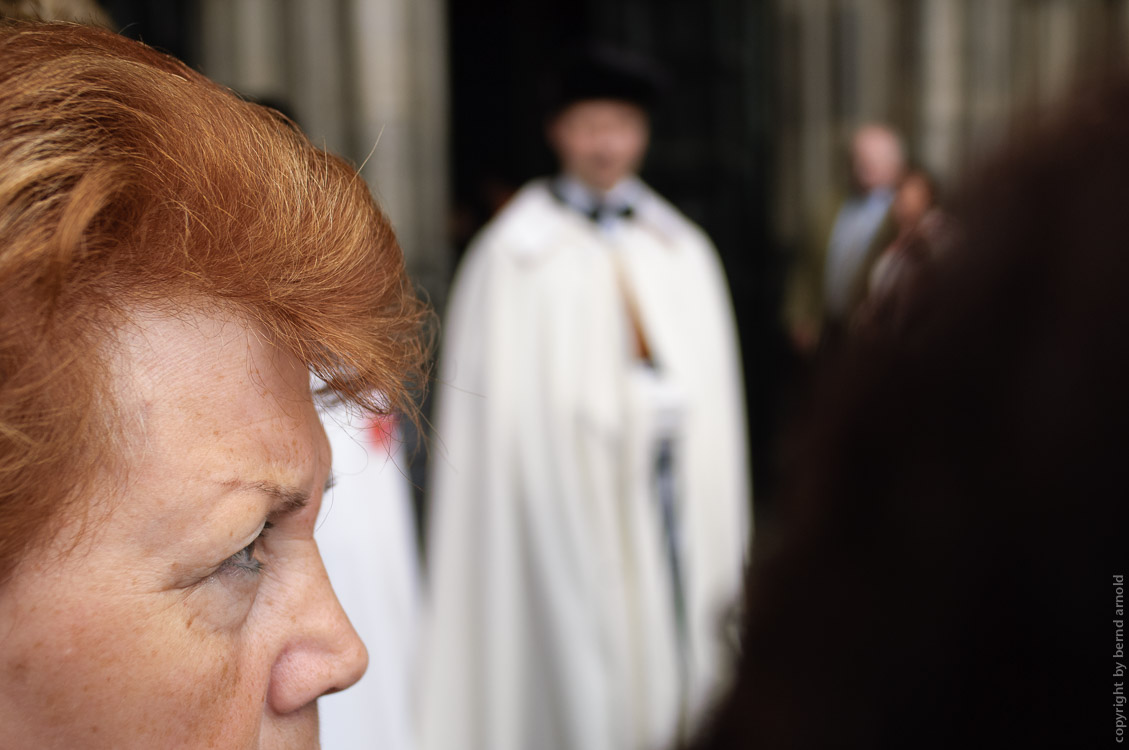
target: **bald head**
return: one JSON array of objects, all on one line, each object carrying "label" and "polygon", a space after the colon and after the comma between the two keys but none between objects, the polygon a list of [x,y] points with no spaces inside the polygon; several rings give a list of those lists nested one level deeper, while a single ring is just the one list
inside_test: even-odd
[{"label": "bald head", "polygon": [[881,188],[894,188],[898,182],[905,167],[905,158],[901,140],[897,133],[887,126],[878,124],[871,124],[858,128],[853,137],[851,147],[852,170],[855,181],[862,191],[867,192]]}]

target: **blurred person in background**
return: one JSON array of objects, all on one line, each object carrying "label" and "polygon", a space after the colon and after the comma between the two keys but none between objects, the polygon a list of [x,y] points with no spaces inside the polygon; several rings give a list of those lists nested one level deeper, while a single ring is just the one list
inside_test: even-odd
[{"label": "blurred person in background", "polygon": [[664,746],[696,719],[727,682],[732,657],[723,633],[737,603],[750,532],[750,496],[740,361],[727,287],[715,250],[704,233],[636,177],[649,142],[648,108],[658,94],[659,77],[652,63],[617,50],[594,46],[568,57],[552,83],[546,135],[560,162],[561,174],[525,185],[473,242],[455,281],[446,323],[435,429],[429,546],[430,614],[424,643],[421,738],[427,750],[631,750]]},{"label": "blurred person in background", "polygon": [[695,750],[866,748],[1119,747],[1126,739],[1125,593],[1129,471],[1124,442],[1129,419],[1129,297],[1129,211],[1129,79],[1077,95],[1035,131],[1014,137],[1010,149],[987,164],[953,209],[960,230],[894,331],[847,342],[838,360],[823,373],[811,411],[793,436],[773,538],[758,546],[750,576],[747,623],[738,686]]},{"label": "blurred person in background", "polygon": [[863,332],[877,325],[899,325],[908,300],[923,282],[923,275],[929,272],[931,263],[943,250],[952,228],[938,203],[937,184],[928,173],[919,167],[908,171],[900,182],[890,212],[896,234],[894,239],[881,253],[870,270],[865,297],[853,314],[852,327],[856,332]]},{"label": "blurred person in background", "polygon": [[0,22],[0,478],[0,744],[7,748],[317,748],[317,698],[355,683],[367,666],[366,652],[333,594],[313,538],[330,465],[330,449],[314,408],[309,376],[319,375],[332,397],[378,413],[411,408],[410,388],[422,380],[424,307],[413,294],[392,229],[353,168],[315,147],[285,118],[235,96],[169,56],[105,31],[74,24]]},{"label": "blurred person in background", "polygon": [[854,312],[865,297],[870,270],[879,255],[892,241],[896,231],[890,212],[905,166],[905,156],[901,138],[894,130],[884,124],[868,124],[858,129],[852,137],[850,150],[852,193],[838,208],[826,244],[818,246],[796,262],[789,284],[785,315],[793,345],[802,354],[811,354],[820,346],[833,348],[845,332]]}]

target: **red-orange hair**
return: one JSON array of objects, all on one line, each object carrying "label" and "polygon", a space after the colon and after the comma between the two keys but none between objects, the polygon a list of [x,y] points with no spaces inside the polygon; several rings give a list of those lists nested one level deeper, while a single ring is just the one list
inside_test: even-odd
[{"label": "red-orange hair", "polygon": [[410,288],[394,233],[356,172],[342,160],[317,149],[281,115],[242,100],[170,57],[102,30],[66,24],[7,23],[0,26],[0,582],[31,547],[44,541],[66,504],[83,497],[100,468],[112,460],[122,427],[114,413],[106,344],[112,328],[135,307],[211,306],[238,312],[310,367],[339,397],[369,408],[412,412],[410,392],[423,384],[425,308]]}]

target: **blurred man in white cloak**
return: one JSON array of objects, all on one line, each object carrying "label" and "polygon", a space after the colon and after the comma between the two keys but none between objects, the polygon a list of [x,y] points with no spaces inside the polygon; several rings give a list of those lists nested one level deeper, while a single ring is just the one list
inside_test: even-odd
[{"label": "blurred man in white cloak", "polygon": [[446,319],[435,421],[429,549],[430,611],[421,650],[425,664],[420,699],[420,737],[423,750],[639,750],[667,745],[692,726],[725,683],[732,655],[724,634],[739,594],[750,533],[749,477],[740,361],[727,286],[715,251],[705,233],[636,177],[649,140],[648,108],[659,88],[651,65],[621,52],[593,48],[574,56],[558,71],[546,134],[560,161],[560,174],[527,184],[473,242],[456,278]]}]

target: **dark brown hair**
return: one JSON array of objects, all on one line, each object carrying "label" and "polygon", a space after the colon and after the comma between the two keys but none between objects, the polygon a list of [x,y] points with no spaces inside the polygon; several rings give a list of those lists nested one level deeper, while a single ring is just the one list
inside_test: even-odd
[{"label": "dark brown hair", "polygon": [[776,524],[761,538],[749,581],[748,621],[737,689],[697,748],[811,748],[1094,747],[1113,739],[1114,575],[1126,573],[1129,391],[1129,80],[1111,87],[1078,95],[1051,120],[1018,138],[1007,151],[982,169],[956,205],[961,237],[908,306],[905,325],[889,334],[851,343],[822,377],[810,410],[792,437]]}]

